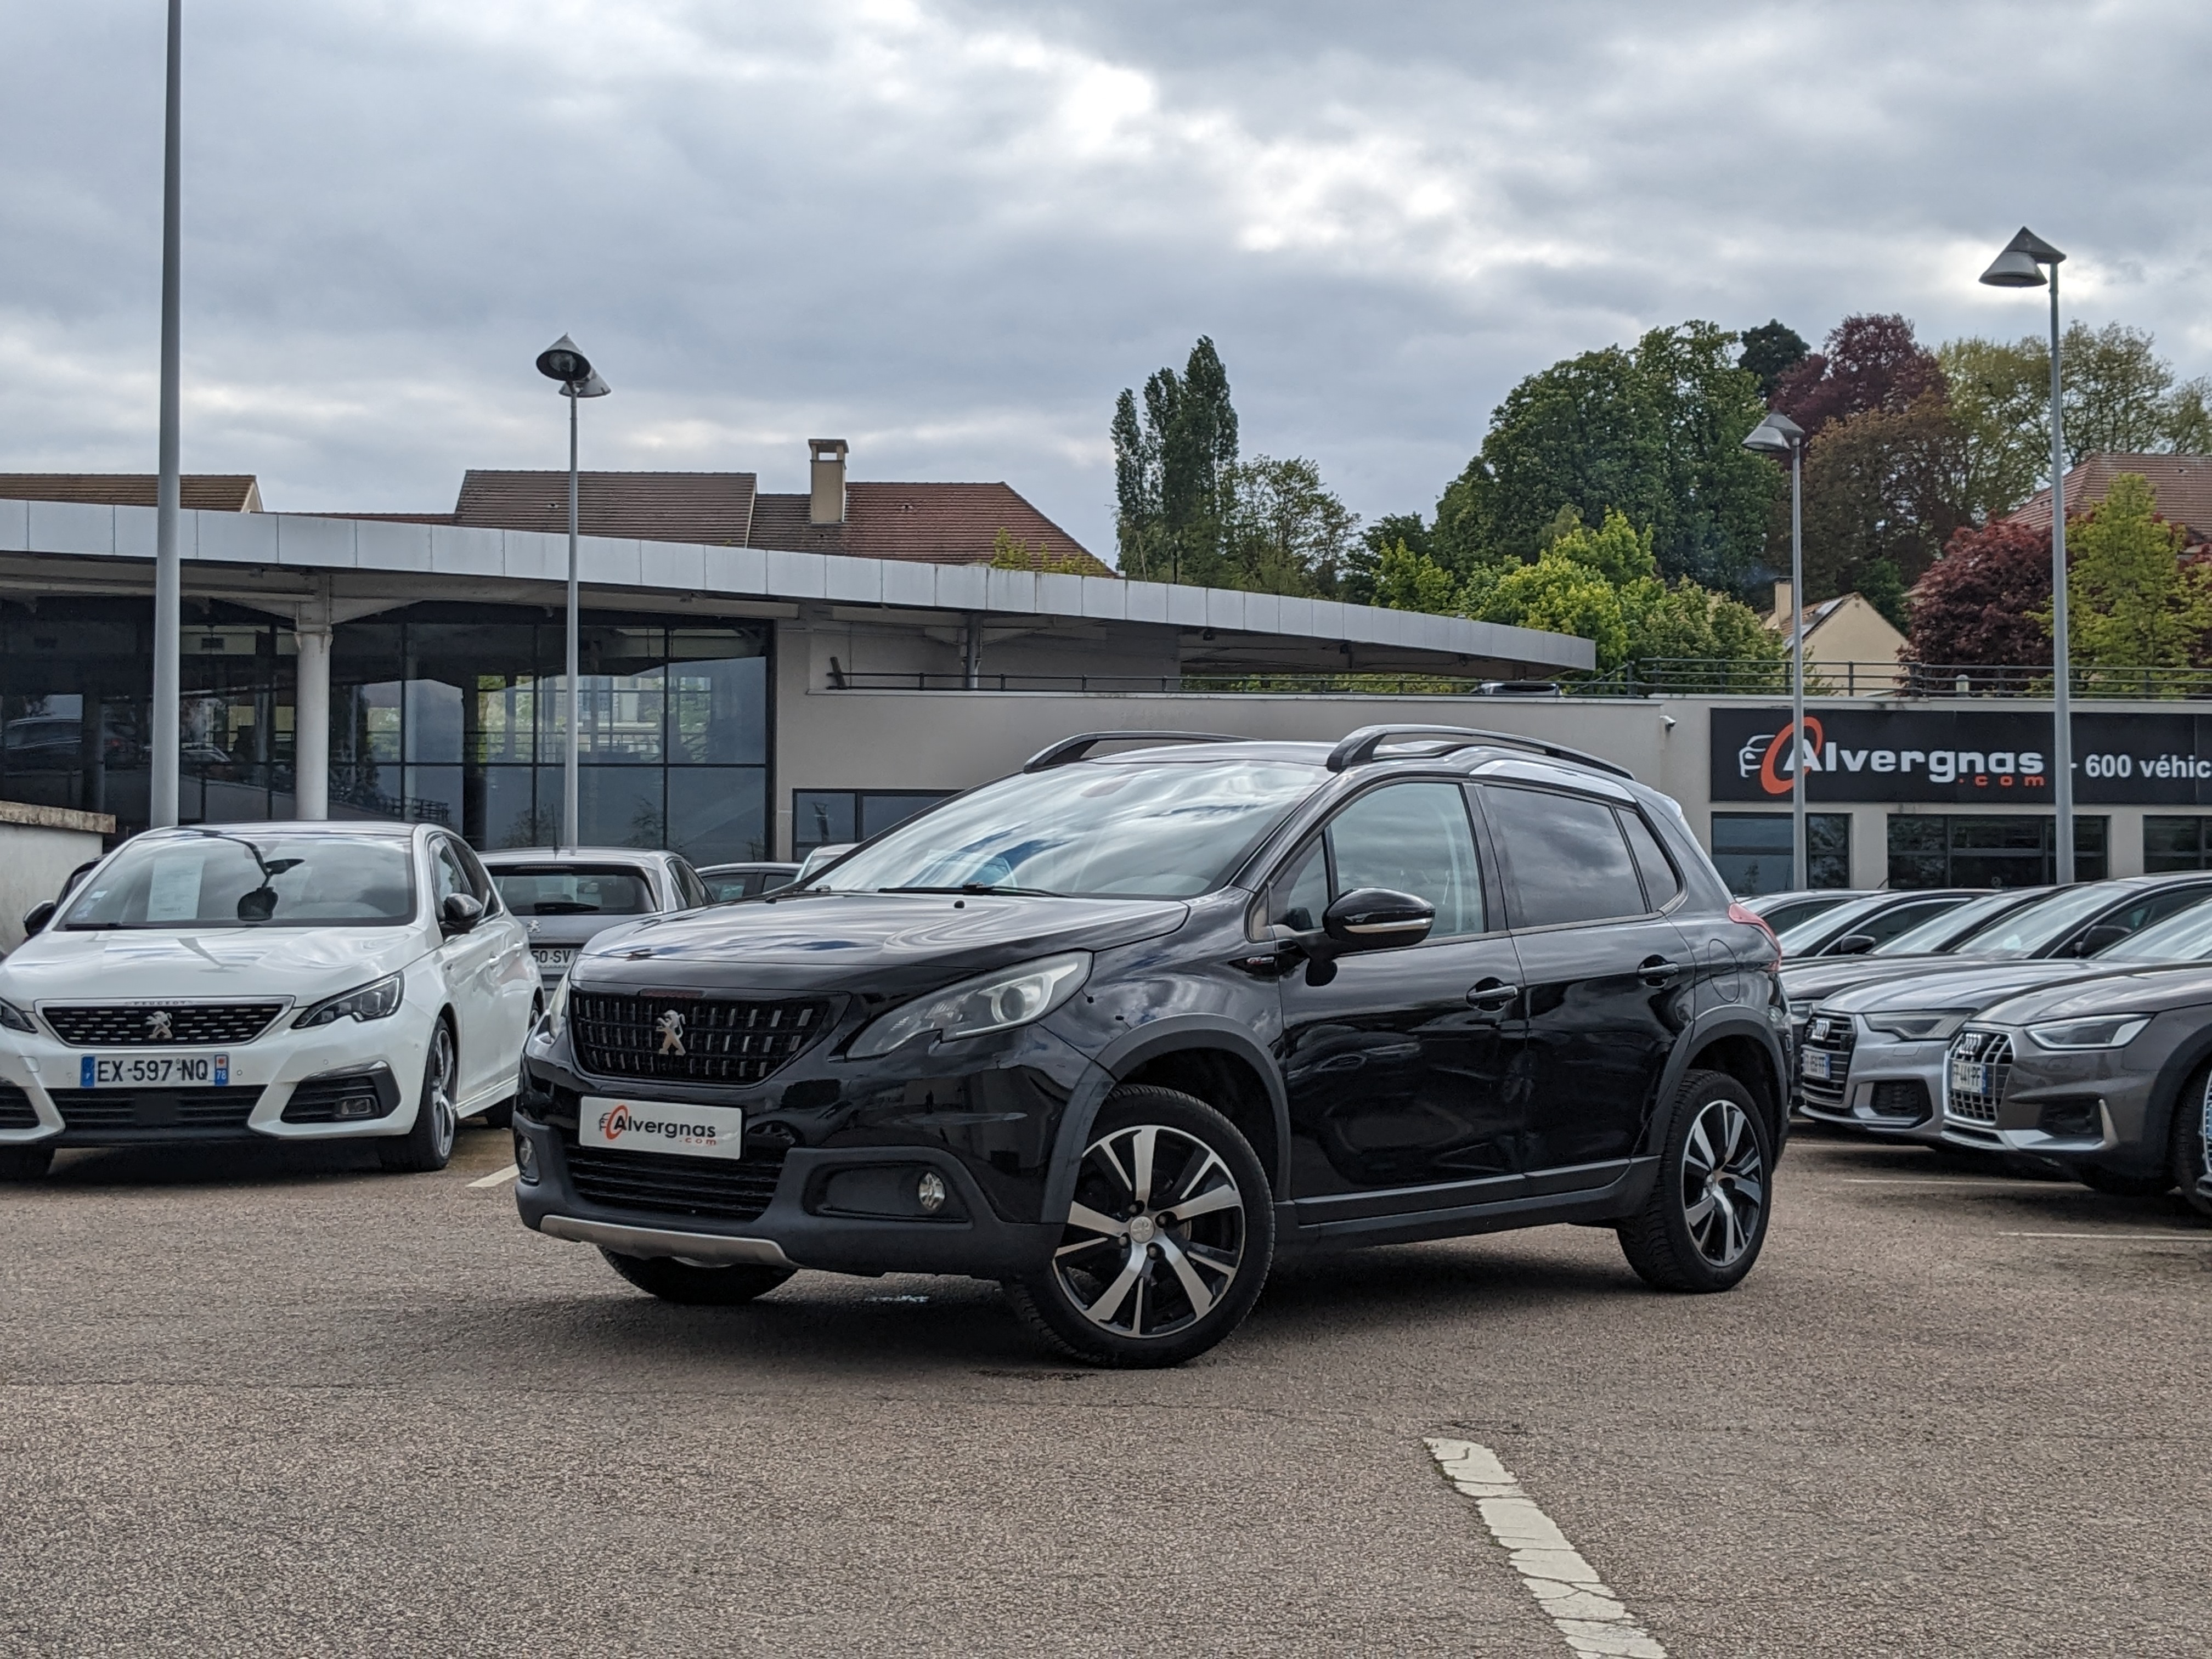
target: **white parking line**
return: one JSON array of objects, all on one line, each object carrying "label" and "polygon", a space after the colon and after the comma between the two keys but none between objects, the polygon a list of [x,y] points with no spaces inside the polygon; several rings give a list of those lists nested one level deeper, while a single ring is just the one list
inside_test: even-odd
[{"label": "white parking line", "polygon": [[519,1174],[519,1166],[511,1164],[489,1175],[467,1182],[470,1188],[487,1188],[498,1186],[515,1178]]},{"label": "white parking line", "polygon": [[[1845,1177],[1844,1184],[1869,1184],[1905,1187],[1930,1186],[1956,1186],[1995,1187],[2015,1189],[2031,1189],[2038,1186],[2052,1186],[2059,1183],[2039,1183],[2015,1177]],[[2088,1191],[2086,1188],[2070,1190]]]},{"label": "white parking line", "polygon": [[2068,1231],[2002,1231],[1997,1236],[2021,1238],[2106,1241],[2154,1241],[2204,1244],[2212,1244],[2212,1233]]},{"label": "white parking line", "polygon": [[1626,1609],[1489,1449],[1467,1441],[1431,1438],[1425,1443],[1446,1477],[1460,1492],[1474,1499],[1492,1535],[1574,1654],[1632,1659],[1665,1659],[1665,1649],[1630,1616]]}]

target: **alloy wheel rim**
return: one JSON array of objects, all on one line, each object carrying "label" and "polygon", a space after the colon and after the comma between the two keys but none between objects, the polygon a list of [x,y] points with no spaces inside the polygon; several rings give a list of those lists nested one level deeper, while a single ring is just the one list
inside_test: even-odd
[{"label": "alloy wheel rim", "polygon": [[451,1036],[441,1025],[434,1042],[430,1103],[433,1117],[433,1132],[436,1150],[441,1157],[449,1157],[457,1136],[458,1125],[451,1091],[453,1055]]},{"label": "alloy wheel rim", "polygon": [[1728,1267],[1743,1257],[1758,1235],[1765,1205],[1765,1176],[1757,1137],[1747,1113],[1733,1101],[1711,1100],[1699,1109],[1686,1136],[1683,1152],[1682,1204],[1692,1241],[1703,1258],[1715,1267]]},{"label": "alloy wheel rim", "polygon": [[1190,1328],[1217,1306],[1239,1273],[1249,1234],[1243,1199],[1234,1176],[1217,1152],[1193,1135],[1167,1126],[1142,1125],[1111,1132],[1089,1146],[1079,1167],[1075,1195],[1054,1261],[1055,1281],[1070,1304],[1096,1327],[1127,1339],[1147,1340],[1170,1337]]}]

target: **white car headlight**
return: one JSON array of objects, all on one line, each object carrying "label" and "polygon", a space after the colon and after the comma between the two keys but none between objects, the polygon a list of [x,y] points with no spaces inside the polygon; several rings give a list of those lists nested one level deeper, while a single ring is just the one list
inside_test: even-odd
[{"label": "white car headlight", "polygon": [[1905,1041],[1932,1041],[1949,1038],[1963,1027],[1974,1011],[1964,1009],[1959,1010],[1862,1015],[1869,1030]]},{"label": "white car headlight", "polygon": [[295,1028],[310,1028],[329,1024],[346,1016],[362,1022],[384,1018],[396,1013],[403,1000],[402,975],[396,975],[327,1000],[311,1007],[294,1022]]},{"label": "white car headlight", "polygon": [[0,1027],[36,1035],[39,1029],[27,1012],[5,1000],[0,1000]]},{"label": "white car headlight", "polygon": [[2098,1018],[2045,1024],[2027,1027],[2027,1036],[2041,1048],[2055,1050],[2078,1050],[2118,1048],[2133,1041],[2150,1023],[2148,1016],[2122,1014]]},{"label": "white car headlight", "polygon": [[848,1052],[851,1058],[866,1058],[886,1054],[924,1033],[934,1032],[939,1042],[950,1042],[1018,1027],[1043,1017],[1071,998],[1086,979],[1092,962],[1090,953],[1079,951],[1049,957],[968,981],[901,1006],[881,1016],[862,1030]]}]

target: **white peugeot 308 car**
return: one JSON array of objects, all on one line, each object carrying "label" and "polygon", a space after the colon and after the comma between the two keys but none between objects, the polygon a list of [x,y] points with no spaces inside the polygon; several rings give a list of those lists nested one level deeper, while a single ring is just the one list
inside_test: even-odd
[{"label": "white peugeot 308 car", "polygon": [[57,1147],[260,1139],[374,1139],[386,1169],[428,1171],[447,1164],[460,1117],[510,1109],[522,1044],[542,996],[526,937],[472,852],[452,832],[434,826],[281,822],[149,831],[124,844],[73,887],[52,918],[0,965],[0,1178],[37,1178]]}]

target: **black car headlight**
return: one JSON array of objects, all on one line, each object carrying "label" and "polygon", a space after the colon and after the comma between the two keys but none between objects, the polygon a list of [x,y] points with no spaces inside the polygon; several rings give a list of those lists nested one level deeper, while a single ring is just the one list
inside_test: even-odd
[{"label": "black car headlight", "polygon": [[908,1003],[880,1016],[860,1032],[848,1052],[851,1058],[869,1058],[885,1054],[922,1035],[933,1032],[939,1042],[955,1041],[1016,1028],[1044,1017],[1070,999],[1086,980],[1092,959],[1089,952],[1077,951],[1048,957],[975,978]]},{"label": "black car headlight", "polygon": [[1915,1042],[1947,1039],[1955,1035],[1972,1015],[1972,1009],[1861,1015],[1869,1030],[1904,1041]]},{"label": "black car headlight", "polygon": [[2149,1017],[2130,1013],[2029,1025],[2026,1034],[2040,1048],[2051,1050],[2087,1050],[2118,1048],[2131,1042],[2149,1024]]},{"label": "black car headlight", "polygon": [[295,1028],[311,1028],[329,1024],[346,1016],[363,1022],[383,1018],[396,1013],[403,1001],[403,975],[396,974],[378,981],[327,1000],[311,1007],[294,1022]]}]

